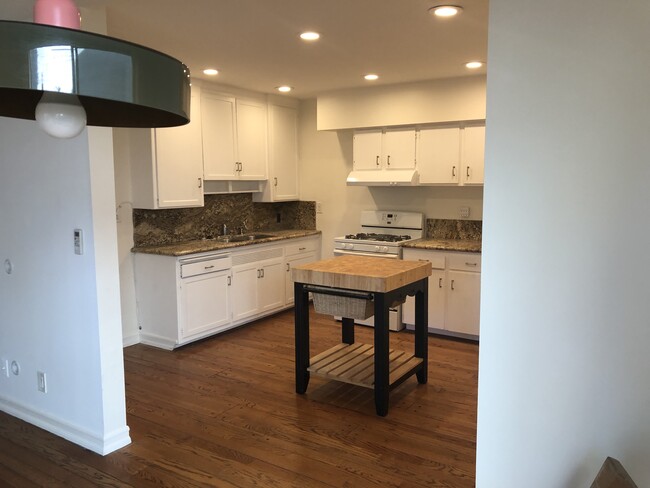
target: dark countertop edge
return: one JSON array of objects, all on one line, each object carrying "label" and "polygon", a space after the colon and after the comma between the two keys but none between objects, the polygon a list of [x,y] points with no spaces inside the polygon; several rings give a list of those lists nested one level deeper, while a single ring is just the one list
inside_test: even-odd
[{"label": "dark countertop edge", "polygon": [[459,252],[466,252],[481,253],[482,248],[482,244],[480,240],[448,239],[434,239],[425,238],[403,243],[403,248],[446,251]]},{"label": "dark countertop edge", "polygon": [[320,230],[293,230],[271,231],[259,230],[254,233],[269,234],[274,236],[253,241],[235,242],[226,243],[215,240],[194,240],[154,246],[136,246],[131,249],[131,253],[136,253],[153,254],[171,256],[182,256],[207,252],[226,250],[241,247],[280,241],[294,238],[298,238],[321,234]]}]

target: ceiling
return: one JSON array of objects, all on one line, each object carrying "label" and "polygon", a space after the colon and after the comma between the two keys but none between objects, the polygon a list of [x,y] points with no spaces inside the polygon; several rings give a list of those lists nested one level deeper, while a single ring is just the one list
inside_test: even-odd
[{"label": "ceiling", "polygon": [[[193,76],[270,94],[280,85],[292,85],[291,96],[306,99],[331,90],[381,84],[391,84],[485,73],[485,67],[470,72],[463,64],[471,60],[486,61],[488,0],[462,0],[450,2],[465,9],[456,18],[438,19],[427,13],[428,8],[443,2],[429,0],[76,0],[79,7],[106,7],[109,35],[148,46],[177,58],[189,66]],[[7,20],[31,20],[33,2],[26,0],[2,0],[0,18]],[[319,41],[307,43],[297,36],[306,29],[322,33]],[[208,77],[201,72],[207,66],[221,70],[217,77]],[[363,74],[375,72],[381,77],[373,82],[364,81]]]}]

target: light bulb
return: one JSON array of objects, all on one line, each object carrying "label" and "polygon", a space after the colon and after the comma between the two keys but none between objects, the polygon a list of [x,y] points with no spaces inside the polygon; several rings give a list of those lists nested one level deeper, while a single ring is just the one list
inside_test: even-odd
[{"label": "light bulb", "polygon": [[77,96],[73,95],[48,92],[44,92],[41,99],[36,107],[35,114],[36,121],[43,130],[51,136],[58,138],[73,138],[80,134],[86,126],[86,113],[84,109],[81,105]]}]

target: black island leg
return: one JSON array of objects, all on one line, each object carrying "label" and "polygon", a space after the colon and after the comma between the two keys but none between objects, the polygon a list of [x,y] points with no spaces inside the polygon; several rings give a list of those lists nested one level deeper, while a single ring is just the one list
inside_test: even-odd
[{"label": "black island leg", "polygon": [[345,316],[342,320],[342,342],[346,344],[354,344],[355,340],[354,327],[354,319],[350,318],[345,318]]},{"label": "black island leg", "polygon": [[302,394],[306,392],[310,377],[308,369],[310,357],[309,346],[309,293],[305,291],[302,283],[294,282],[294,289],[295,311],[295,356],[296,362],[295,366],[296,370],[296,392]]},{"label": "black island leg", "polygon": [[375,314],[374,325],[374,390],[376,413],[380,416],[386,416],[388,412],[389,390],[389,307],[387,302],[383,293],[375,293],[374,297],[375,303],[374,310]]},{"label": "black island leg", "polygon": [[422,358],[423,361],[421,367],[416,374],[417,379],[420,384],[426,384],[428,379],[428,278],[422,280],[421,290],[416,292],[415,299],[415,357]]}]

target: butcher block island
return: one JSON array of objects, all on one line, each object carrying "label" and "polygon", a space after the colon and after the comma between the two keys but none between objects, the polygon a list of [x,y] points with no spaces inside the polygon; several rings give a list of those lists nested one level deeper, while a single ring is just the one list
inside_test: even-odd
[{"label": "butcher block island", "polygon": [[[387,413],[389,391],[414,374],[421,385],[427,382],[427,314],[428,277],[432,274],[431,262],[409,261],[352,255],[346,255],[294,267],[292,273],[295,291],[296,392],[301,394],[306,392],[310,374],[374,389],[376,413],[384,417]],[[314,300],[317,311],[320,302],[324,312],[342,316],[342,338],[341,343],[311,358],[309,354],[309,312],[308,301],[310,292],[314,294]],[[408,295],[415,296],[415,339],[414,354],[389,349],[388,308],[404,302]],[[354,343],[354,319],[375,315],[373,345]]]}]

